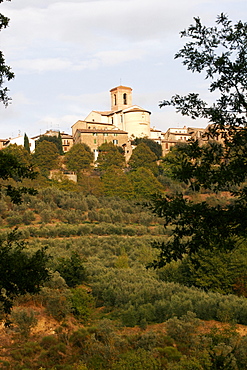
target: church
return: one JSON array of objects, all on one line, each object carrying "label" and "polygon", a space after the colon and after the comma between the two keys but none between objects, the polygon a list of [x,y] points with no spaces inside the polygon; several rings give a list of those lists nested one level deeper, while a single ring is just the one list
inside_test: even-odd
[{"label": "church", "polygon": [[97,158],[98,147],[105,142],[111,142],[124,148],[127,161],[131,150],[131,140],[137,137],[150,137],[150,118],[151,112],[136,105],[132,105],[132,88],[121,85],[110,90],[111,111],[93,111],[83,120],[77,121],[72,127],[72,135],[74,139],[74,143],[85,143],[90,146],[91,150],[95,152],[95,158]]}]

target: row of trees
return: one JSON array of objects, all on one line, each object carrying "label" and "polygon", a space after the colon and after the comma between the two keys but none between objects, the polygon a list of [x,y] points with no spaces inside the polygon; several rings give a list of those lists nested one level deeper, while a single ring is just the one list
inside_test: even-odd
[{"label": "row of trees", "polygon": [[[92,169],[92,165],[94,161],[94,156],[89,146],[83,143],[81,144],[76,144],[66,153],[64,157],[61,157],[62,151],[61,143],[59,138],[46,136],[44,134],[36,143],[35,153],[32,156],[28,150],[29,146],[24,145],[24,149],[15,145],[11,145],[5,149],[7,152],[17,156],[23,163],[28,165],[32,164],[37,166],[43,174],[47,176],[52,169],[59,169],[65,164],[66,168],[79,174],[83,171]],[[134,170],[140,167],[143,167],[151,170],[156,176],[158,173],[158,169],[157,162],[158,158],[154,151],[149,147],[153,145],[152,139],[140,139],[140,143],[135,148],[128,164],[129,167]],[[99,148],[99,154],[96,163],[98,169],[103,172],[114,166],[115,168],[122,169],[126,167],[126,162],[122,148],[116,146],[112,143],[104,143]],[[157,145],[161,147],[158,143]]]}]

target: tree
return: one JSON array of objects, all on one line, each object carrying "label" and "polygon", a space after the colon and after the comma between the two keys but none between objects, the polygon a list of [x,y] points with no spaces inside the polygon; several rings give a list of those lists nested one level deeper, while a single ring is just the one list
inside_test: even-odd
[{"label": "tree", "polygon": [[69,287],[74,287],[81,284],[85,280],[86,276],[85,268],[84,265],[84,261],[77,252],[72,252],[70,258],[61,258],[56,268],[56,269],[64,279]]},{"label": "tree", "polygon": [[123,172],[123,170],[114,166],[107,168],[102,177],[103,189],[105,195],[108,196],[117,196],[121,198],[130,199],[134,198],[134,189],[132,184],[127,174]]},{"label": "tree", "polygon": [[59,153],[57,146],[52,142],[51,142],[44,140],[39,143],[36,147],[34,155],[34,160],[35,164],[40,168],[41,173],[47,176],[48,175],[50,170],[55,169],[58,167],[58,163]]},{"label": "tree", "polygon": [[25,132],[24,139],[24,148],[26,149],[29,154],[30,152],[30,148],[28,136],[27,136]]},{"label": "tree", "polygon": [[130,172],[129,177],[131,182],[134,189],[135,197],[138,199],[150,199],[154,194],[163,192],[163,187],[161,183],[156,178],[151,170],[143,167],[140,167],[135,171]]},{"label": "tree", "polygon": [[70,150],[70,151],[66,153],[65,157],[65,161],[67,166],[69,170],[76,171],[74,172],[78,173],[83,170],[87,170],[91,168],[90,167],[93,161],[93,153],[92,153],[90,148],[85,144],[75,144]]},{"label": "tree", "polygon": [[[35,189],[17,185],[23,181],[23,179],[34,179],[38,173],[35,172],[30,164],[23,163],[22,159],[18,157],[12,153],[6,148],[0,152],[0,179],[2,180],[0,184],[0,189],[4,191],[6,195],[10,196],[12,202],[19,205],[22,201],[22,195],[27,193],[34,195],[38,192]],[[14,180],[15,184],[9,182],[10,180]]]},{"label": "tree", "polygon": [[151,150],[144,142],[141,142],[133,151],[133,152],[128,163],[130,167],[134,170],[135,170],[141,167],[148,169],[150,169],[153,173],[157,175],[158,174],[157,157]]},{"label": "tree", "polygon": [[59,154],[62,155],[64,154],[62,145],[62,141],[61,136],[59,131],[58,136],[53,135],[55,136],[42,135],[35,143],[35,146],[40,145],[38,144],[44,141],[47,141],[55,144],[57,147]]},{"label": "tree", "polygon": [[152,152],[156,155],[157,159],[160,159],[162,156],[162,146],[158,143],[153,140],[146,137],[142,138],[135,138],[132,143],[132,145],[137,145],[143,142],[144,143],[149,147]]},{"label": "tree", "polygon": [[209,250],[230,251],[246,237],[247,223],[247,187],[244,183],[247,173],[247,137],[246,120],[247,100],[246,96],[247,82],[247,67],[246,63],[247,43],[247,24],[240,21],[233,25],[226,15],[222,14],[216,19],[216,26],[212,27],[203,26],[199,18],[194,18],[196,23],[181,33],[182,37],[188,37],[192,39],[174,56],[183,58],[183,64],[193,72],[205,72],[205,77],[209,82],[209,92],[217,92],[218,98],[210,105],[201,99],[198,94],[191,93],[184,97],[177,95],[173,96],[169,101],[163,101],[160,106],[172,105],[183,115],[187,115],[193,118],[203,117],[207,119],[211,125],[209,130],[208,137],[215,138],[220,135],[223,142],[223,151],[217,146],[211,146],[208,151],[199,146],[197,142],[191,143],[186,147],[188,172],[178,169],[177,173],[178,177],[183,173],[183,180],[192,185],[194,189],[211,189],[219,191],[228,189],[232,197],[228,204],[212,206],[205,201],[196,203],[180,194],[175,196],[157,197],[152,206],[154,212],[165,219],[165,225],[171,225],[173,229],[173,237],[157,246],[160,251],[158,259],[152,263],[154,267],[160,267],[172,260],[182,259],[187,255],[192,255],[201,250]]},{"label": "tree", "polygon": [[[5,80],[9,81],[15,77],[14,73],[12,72],[10,67],[5,64],[5,60],[4,55],[2,51],[0,51],[0,101],[7,107],[10,100],[11,100],[8,96],[8,91],[9,91],[7,87],[3,87]],[[7,27],[9,23],[9,18],[6,17],[2,14],[0,14],[0,30]],[[2,1],[4,0],[0,0],[0,3],[4,2]],[[6,0],[9,1],[11,0]]]},{"label": "tree", "polygon": [[121,154],[119,149],[120,148],[116,146],[111,142],[107,143],[103,143],[99,148],[99,154],[97,160],[98,168],[103,171],[107,170],[108,169],[113,166],[117,168],[123,168],[125,165],[125,160],[124,156],[121,150]]},{"label": "tree", "polygon": [[[194,141],[189,144],[187,143],[180,143],[171,148],[170,152],[164,157],[161,166],[164,172],[164,174],[172,178],[188,184],[194,190],[198,190],[202,187],[215,188],[214,179],[219,169],[224,153],[223,145],[215,141],[210,141],[204,145],[199,146],[198,141]],[[210,172],[207,170],[210,166]]]},{"label": "tree", "polygon": [[13,304],[13,300],[16,296],[28,293],[37,293],[43,283],[49,279],[50,274],[46,266],[49,259],[49,257],[46,253],[45,248],[38,250],[34,254],[30,254],[25,251],[25,243],[19,239],[17,230],[14,230],[5,237],[1,235],[0,242],[0,301],[2,304],[4,313],[9,314]]}]

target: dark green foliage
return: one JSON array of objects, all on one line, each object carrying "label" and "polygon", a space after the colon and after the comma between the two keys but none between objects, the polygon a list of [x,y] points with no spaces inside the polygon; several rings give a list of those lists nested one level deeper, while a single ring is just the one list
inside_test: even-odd
[{"label": "dark green foliage", "polygon": [[22,194],[30,194],[32,195],[37,194],[37,191],[32,188],[28,188],[23,186],[14,186],[5,181],[12,179],[17,182],[21,182],[25,178],[29,179],[33,179],[36,177],[37,173],[33,170],[32,166],[24,165],[21,160],[14,155],[4,150],[0,150],[0,178],[6,182],[1,184],[0,188],[2,188],[5,192],[11,199],[12,203],[20,204],[22,201]]},{"label": "dark green foliage", "polygon": [[35,142],[35,147],[37,147],[41,142],[46,141],[52,143],[54,143],[56,146],[59,154],[62,155],[63,153],[62,141],[60,133],[60,131],[57,136],[53,136],[43,135]]},{"label": "dark green foliage", "polygon": [[113,370],[123,370],[121,369],[130,370],[161,370],[162,368],[160,363],[158,359],[154,358],[150,353],[149,351],[146,351],[142,349],[138,349],[137,351],[130,351],[122,355],[119,361],[115,363],[112,367]]},{"label": "dark green foliage", "polygon": [[76,144],[71,148],[69,152],[66,153],[65,158],[65,162],[67,166],[68,169],[77,172],[75,173],[80,173],[81,171],[90,169],[91,164],[93,163],[93,154],[90,149],[87,145],[82,143],[83,144]]},{"label": "dark green foliage", "polygon": [[136,169],[136,170],[129,173],[129,178],[132,183],[134,190],[135,197],[138,199],[144,199],[142,200],[150,199],[152,195],[159,193],[162,193],[163,189],[163,187],[161,183],[156,178],[151,170],[145,167],[140,167]]},{"label": "dark green foliage", "polygon": [[213,142],[201,147],[198,142],[176,147],[168,157],[167,162],[172,175],[189,184],[193,190],[199,190],[204,188],[220,191],[227,189],[231,192],[232,198],[227,204],[213,206],[204,202],[192,202],[180,195],[154,199],[153,209],[158,215],[165,218],[165,225],[173,225],[173,236],[169,241],[156,246],[160,249],[160,254],[157,260],[153,262],[153,267],[160,267],[172,260],[182,259],[187,254],[191,255],[201,250],[216,250],[228,252],[234,249],[240,237],[245,238],[247,226],[246,218],[247,190],[244,182],[247,174],[246,153],[247,132],[246,109],[247,105],[246,96],[247,83],[246,76],[246,37],[247,24],[240,21],[233,25],[226,15],[222,14],[216,19],[216,27],[204,27],[199,18],[195,18],[195,24],[181,33],[183,37],[187,37],[191,39],[174,57],[183,57],[183,64],[193,72],[205,72],[206,77],[210,82],[209,91],[219,93],[215,103],[210,106],[199,98],[197,94],[190,94],[184,97],[175,96],[169,101],[162,102],[161,106],[171,105],[176,107],[177,111],[193,118],[202,117],[207,119],[211,124],[208,136],[213,139],[219,137],[223,145]]},{"label": "dark green foliage", "polygon": [[93,311],[94,305],[95,307],[94,299],[91,293],[91,292],[84,288],[80,287],[75,287],[77,288],[71,289],[72,296],[71,294],[71,301],[72,311],[74,315],[79,321],[84,322],[88,320]]},{"label": "dark green foliage", "polygon": [[[8,91],[9,91],[7,87],[3,87],[6,80],[9,81],[15,77],[14,73],[12,72],[10,67],[5,64],[5,62],[4,55],[2,51],[0,51],[0,101],[7,107],[10,100],[11,100],[8,96]],[[0,14],[0,30],[7,27],[9,22],[9,18],[8,18],[2,14]],[[3,1],[4,0],[1,0],[0,3]]]},{"label": "dark green foliage", "polygon": [[132,170],[136,170],[139,168],[144,168],[150,170],[153,174],[157,175],[158,173],[157,159],[158,159],[156,155],[144,142],[139,143],[135,149],[134,149],[129,161],[128,164]]},{"label": "dark green foliage", "polygon": [[16,296],[28,293],[35,293],[39,291],[42,284],[49,279],[49,272],[47,268],[47,263],[49,259],[48,255],[46,253],[45,248],[43,248],[30,255],[25,250],[25,242],[18,240],[18,235],[16,230],[3,237],[2,235],[0,242],[0,269],[1,273],[0,278],[0,300],[3,304],[4,313],[9,313],[13,304],[13,300]]},{"label": "dark green foliage", "polygon": [[122,169],[111,166],[106,170],[102,177],[103,189],[105,195],[111,197],[116,196],[120,197],[124,199],[129,199],[134,198],[134,188],[127,174],[122,171]]},{"label": "dark green foliage", "polygon": [[125,160],[124,156],[113,143],[109,142],[111,143],[105,143],[101,145],[98,149],[99,150],[99,154],[97,159],[97,163],[98,167],[101,171],[104,171],[113,167],[118,168],[116,169],[121,169],[126,166],[125,165]]},{"label": "dark green foliage", "polygon": [[56,269],[65,280],[67,285],[70,287],[74,287],[78,285],[82,284],[86,277],[86,273],[84,265],[84,261],[77,252],[72,252],[70,258],[64,259],[66,258],[62,258],[56,268]]},{"label": "dark green foliage", "polygon": [[58,169],[58,165],[59,151],[55,143],[50,141],[45,140],[41,140],[38,144],[36,141],[36,147],[35,152],[33,156],[34,160],[34,163],[38,166],[40,170],[43,175],[48,176],[51,169]]},{"label": "dark green foliage", "polygon": [[26,149],[29,154],[30,152],[30,148],[28,136],[27,136],[25,132],[24,139],[24,148]]},{"label": "dark green foliage", "polygon": [[162,157],[162,146],[158,143],[151,139],[149,139],[146,137],[142,138],[136,138],[132,141],[132,145],[134,145],[136,146],[141,143],[145,143],[156,156],[158,160],[159,159]]}]

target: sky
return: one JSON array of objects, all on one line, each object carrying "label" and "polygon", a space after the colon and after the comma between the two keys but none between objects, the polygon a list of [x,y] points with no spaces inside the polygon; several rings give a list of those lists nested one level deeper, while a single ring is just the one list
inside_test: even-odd
[{"label": "sky", "polygon": [[170,127],[181,127],[185,126],[206,127],[207,121],[193,121],[187,117],[182,117],[170,107],[159,108],[159,102],[176,94],[185,95],[191,92],[199,92],[204,99],[211,99],[207,84],[202,75],[193,74],[184,67],[181,59],[174,60],[174,55],[188,40],[180,37],[180,32],[192,24],[194,17],[199,17],[204,25],[213,26],[217,16],[223,12],[227,14],[234,23],[241,20],[245,23],[247,16],[246,0],[117,0],[13,0],[0,3],[0,12],[11,19],[8,27],[0,32],[0,47],[4,54],[7,63],[15,73],[15,79],[6,83],[12,100],[7,109],[0,103],[0,139],[15,137],[26,133],[30,137],[45,133],[49,129],[64,131],[71,134],[71,126],[78,120],[83,120],[92,110],[105,111],[110,110],[110,89],[120,85],[132,87],[132,102],[151,112],[151,127],[155,127],[164,132]]}]

